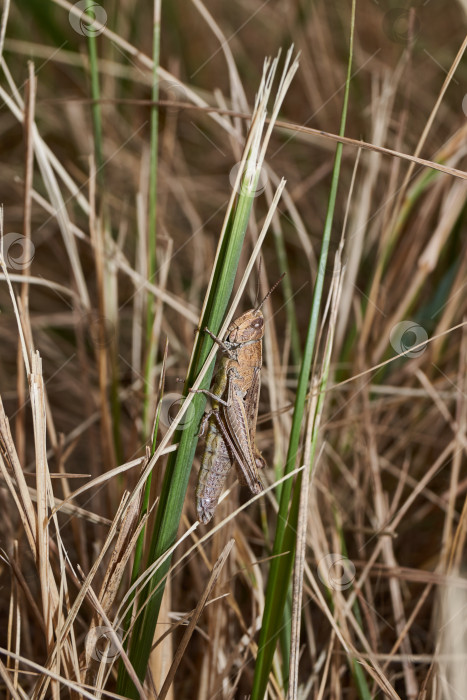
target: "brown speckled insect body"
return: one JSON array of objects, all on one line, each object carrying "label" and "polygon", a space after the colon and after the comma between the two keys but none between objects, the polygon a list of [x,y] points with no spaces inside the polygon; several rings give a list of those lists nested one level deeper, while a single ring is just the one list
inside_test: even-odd
[{"label": "brown speckled insect body", "polygon": [[251,309],[230,324],[225,341],[221,341],[209,331],[205,329],[221,347],[225,354],[220,365],[218,376],[212,392],[203,391],[213,399],[212,409],[205,416],[201,433],[208,424],[205,449],[202,459],[196,491],[196,498],[198,517],[204,523],[208,523],[213,515],[230,469],[235,464],[240,482],[248,487],[253,494],[260,493],[264,489],[257,469],[265,467],[265,462],[255,443],[262,360],[262,341],[264,334],[264,320],[261,307],[280,281],[282,276],[256,309]]}]

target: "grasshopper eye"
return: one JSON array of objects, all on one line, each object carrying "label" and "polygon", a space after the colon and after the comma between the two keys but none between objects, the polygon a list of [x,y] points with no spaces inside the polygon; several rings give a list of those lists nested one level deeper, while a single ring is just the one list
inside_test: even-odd
[{"label": "grasshopper eye", "polygon": [[251,325],[255,328],[261,328],[263,325],[263,319],[258,319]]}]

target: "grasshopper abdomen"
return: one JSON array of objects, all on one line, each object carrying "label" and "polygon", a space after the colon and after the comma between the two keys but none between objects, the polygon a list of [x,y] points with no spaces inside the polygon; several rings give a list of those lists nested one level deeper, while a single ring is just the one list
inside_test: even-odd
[{"label": "grasshopper abdomen", "polygon": [[206,525],[212,518],[224,485],[227,476],[232,466],[232,458],[228,451],[225,441],[214,419],[209,425],[204,454],[198,478],[198,482],[196,490],[196,497],[198,518]]}]

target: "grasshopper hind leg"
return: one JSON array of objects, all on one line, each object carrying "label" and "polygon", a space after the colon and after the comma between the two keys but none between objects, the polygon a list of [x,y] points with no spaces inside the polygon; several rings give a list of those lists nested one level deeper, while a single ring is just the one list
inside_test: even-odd
[{"label": "grasshopper hind leg", "polygon": [[264,486],[259,478],[260,477],[256,478],[247,480],[244,473],[243,469],[235,461],[235,467],[238,480],[241,485],[248,488],[250,492],[256,495],[260,493],[264,490]]}]

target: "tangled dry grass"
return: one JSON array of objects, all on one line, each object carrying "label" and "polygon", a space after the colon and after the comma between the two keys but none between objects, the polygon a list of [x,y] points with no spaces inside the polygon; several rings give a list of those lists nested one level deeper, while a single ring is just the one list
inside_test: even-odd
[{"label": "tangled dry grass", "polygon": [[[4,2],[0,36],[3,236],[0,294],[2,347],[0,367],[0,494],[1,512],[0,695],[10,698],[115,697],[124,665],[142,698],[244,698],[252,693],[278,510],[291,427],[325,221],[345,86],[350,34],[350,3],[236,3],[221,8],[215,3],[162,3],[156,246],[151,254],[151,117],[153,89],[152,4],[145,2],[95,5],[92,23],[81,15],[86,4],[55,0],[40,2]],[[465,698],[467,478],[466,467],[467,238],[465,234],[467,113],[464,3],[411,3],[410,9],[368,0],[357,4],[352,81],[339,184],[310,389],[326,379],[322,406],[309,394],[295,470],[305,463],[293,587],[282,581],[287,596],[267,689],[270,698]],[[267,151],[239,263],[238,279],[246,268],[282,177],[287,181],[261,249],[263,294],[286,268],[288,277],[268,302],[257,441],[269,466],[263,476],[266,493],[233,515],[250,497],[231,478],[212,527],[198,524],[193,496],[202,445],[196,452],[146,673],[139,681],[131,671],[134,650],[125,644],[141,602],[132,563],[139,548],[144,573],[168,455],[177,449],[177,441],[152,458],[183,402],[181,378],[186,377],[223,223],[243,151],[264,58],[293,43],[300,54],[299,69],[287,93]],[[249,277],[237,314],[252,306],[258,267]],[[147,502],[135,488],[149,464],[153,479]],[[91,80],[96,63],[86,39],[94,26],[100,99]],[[178,428],[190,426],[194,415],[189,408]],[[310,449],[313,426],[319,425],[315,453]],[[157,406],[160,412],[154,443],[152,432]]]}]

